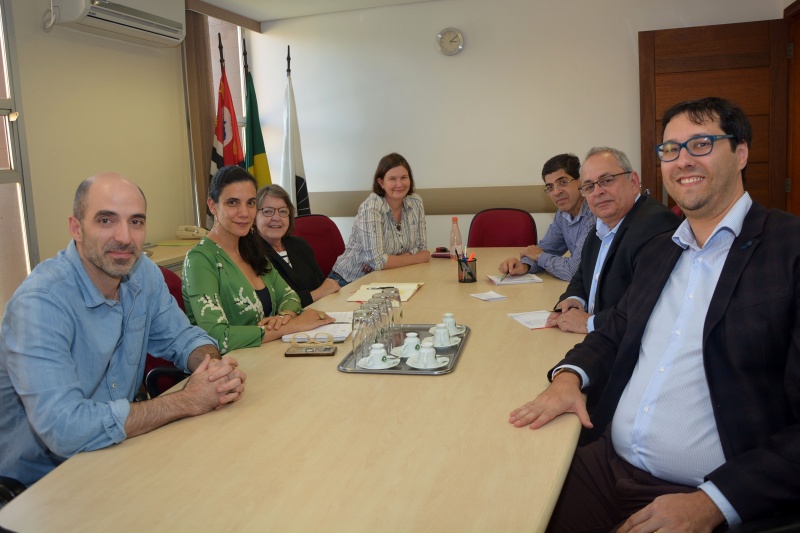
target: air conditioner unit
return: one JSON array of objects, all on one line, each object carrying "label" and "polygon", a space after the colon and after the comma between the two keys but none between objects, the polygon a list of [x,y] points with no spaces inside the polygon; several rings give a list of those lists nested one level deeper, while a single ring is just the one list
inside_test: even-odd
[{"label": "air conditioner unit", "polygon": [[185,38],[185,13],[184,0],[118,0],[114,2],[107,0],[54,0],[54,10],[57,23],[71,28],[127,41],[158,47],[169,47],[178,46]]}]

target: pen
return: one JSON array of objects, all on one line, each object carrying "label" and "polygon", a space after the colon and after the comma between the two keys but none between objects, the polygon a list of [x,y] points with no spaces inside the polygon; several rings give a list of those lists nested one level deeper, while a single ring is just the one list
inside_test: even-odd
[{"label": "pen", "polygon": [[396,287],[391,286],[385,286],[383,287],[370,287],[366,289],[369,290],[377,290],[392,289]]},{"label": "pen", "polygon": [[508,276],[508,272],[505,273],[501,276],[500,281],[501,282]]}]

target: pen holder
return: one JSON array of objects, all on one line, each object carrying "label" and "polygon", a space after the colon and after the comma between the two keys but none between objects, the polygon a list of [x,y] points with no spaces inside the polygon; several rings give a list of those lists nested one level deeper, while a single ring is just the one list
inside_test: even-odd
[{"label": "pen holder", "polygon": [[459,283],[472,283],[477,281],[477,259],[467,260],[457,259],[458,267],[458,279]]}]

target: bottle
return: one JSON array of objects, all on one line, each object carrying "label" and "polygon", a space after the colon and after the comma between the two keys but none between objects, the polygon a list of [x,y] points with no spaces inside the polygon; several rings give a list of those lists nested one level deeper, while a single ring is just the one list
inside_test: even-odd
[{"label": "bottle", "polygon": [[450,257],[456,259],[461,258],[463,250],[462,239],[458,224],[458,217],[454,216],[452,219],[452,225],[450,235]]}]

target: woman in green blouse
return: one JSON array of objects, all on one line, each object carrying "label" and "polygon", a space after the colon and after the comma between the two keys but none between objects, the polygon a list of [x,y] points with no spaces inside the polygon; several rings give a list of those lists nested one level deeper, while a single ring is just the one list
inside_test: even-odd
[{"label": "woman in green blouse", "polygon": [[310,309],[304,314],[299,297],[287,284],[268,260],[260,238],[253,228],[256,212],[256,181],[247,171],[237,166],[225,166],[216,173],[209,186],[208,210],[215,219],[213,229],[187,254],[183,267],[182,291],[187,314],[191,322],[207,331],[218,342],[220,353],[224,354],[234,349],[257,346],[286,334],[309,330],[334,321],[332,317]]}]

